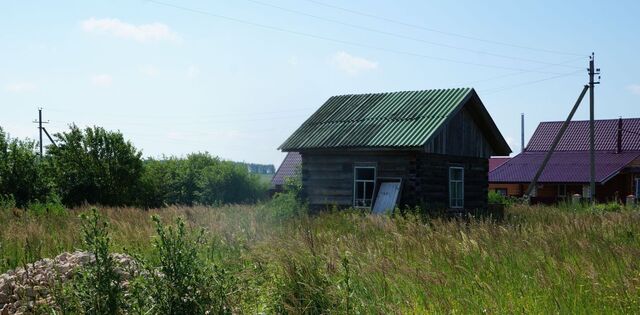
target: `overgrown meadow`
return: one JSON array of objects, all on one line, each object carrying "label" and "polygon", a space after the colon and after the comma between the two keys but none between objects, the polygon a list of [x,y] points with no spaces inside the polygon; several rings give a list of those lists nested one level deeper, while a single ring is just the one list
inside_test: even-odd
[{"label": "overgrown meadow", "polygon": [[[41,258],[82,248],[100,252],[106,243],[109,252],[127,253],[139,260],[150,270],[159,270],[162,274],[142,273],[133,294],[113,295],[119,312],[138,313],[196,312],[225,313],[305,313],[309,314],[430,313],[636,313],[640,308],[640,211],[620,208],[611,212],[581,209],[519,206],[510,207],[503,222],[495,222],[489,219],[451,220],[408,215],[384,216],[367,215],[352,211],[328,212],[308,217],[291,196],[283,195],[268,203],[248,206],[198,207],[174,207],[145,211],[135,208],[100,208],[93,214],[88,206],[65,212],[38,212],[8,209],[0,211],[0,268],[2,272]],[[64,299],[67,312],[86,311],[89,297],[76,294]],[[87,243],[86,230],[98,229],[97,242]],[[105,225],[87,226],[87,222],[109,222]],[[68,285],[77,290],[86,288],[77,283]],[[109,294],[93,288],[91,294]]]}]

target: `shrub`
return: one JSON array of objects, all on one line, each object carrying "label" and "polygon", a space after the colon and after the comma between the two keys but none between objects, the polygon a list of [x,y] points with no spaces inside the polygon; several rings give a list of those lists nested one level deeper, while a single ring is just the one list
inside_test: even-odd
[{"label": "shrub", "polygon": [[108,233],[109,225],[98,213],[94,207],[89,214],[81,214],[83,242],[86,248],[94,257],[95,260],[84,267],[79,273],[77,278],[72,282],[74,299],[80,312],[87,314],[118,314],[122,310],[123,302],[123,291],[121,286],[122,282],[121,276],[116,271],[115,262],[110,253],[111,240]]},{"label": "shrub", "polygon": [[59,196],[52,194],[44,202],[34,201],[29,202],[26,207],[28,213],[38,216],[43,215],[64,216],[68,213]]},{"label": "shrub", "polygon": [[0,195],[0,211],[3,210],[12,210],[16,208],[16,202],[14,197],[10,194],[5,194],[7,195]]},{"label": "shrub", "polygon": [[208,265],[198,254],[200,244],[203,242],[203,230],[194,235],[187,232],[183,219],[177,219],[175,226],[165,227],[157,216],[153,216],[153,220],[156,226],[157,238],[153,241],[159,261],[159,270],[150,270],[151,279],[147,286],[154,308],[153,312],[159,314],[198,314],[213,313],[222,314],[231,312],[227,299],[227,294],[230,289],[226,272],[220,268]]}]

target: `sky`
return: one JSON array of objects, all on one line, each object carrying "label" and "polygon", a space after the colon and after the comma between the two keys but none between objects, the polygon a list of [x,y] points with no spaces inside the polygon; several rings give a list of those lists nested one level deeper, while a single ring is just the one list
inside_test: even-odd
[{"label": "sky", "polygon": [[[525,113],[527,140],[539,122],[564,120],[587,80],[588,55],[593,51],[602,77],[595,90],[596,118],[640,117],[640,78],[639,1],[556,1],[264,0],[174,0],[14,1],[0,1],[0,126],[13,137],[37,139],[39,133],[33,121],[40,106],[49,133],[64,132],[72,122],[82,127],[95,125],[122,132],[147,158],[207,151],[224,159],[278,165],[285,155],[276,148],[332,95],[460,87],[474,87],[514,152],[520,152],[520,113]],[[588,119],[588,102],[584,102],[574,119]]]}]

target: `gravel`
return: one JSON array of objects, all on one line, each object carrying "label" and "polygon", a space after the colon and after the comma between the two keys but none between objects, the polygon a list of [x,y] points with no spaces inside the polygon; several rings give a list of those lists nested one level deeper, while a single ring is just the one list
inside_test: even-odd
[{"label": "gravel", "polygon": [[[53,297],[50,290],[54,284],[59,284],[69,280],[75,275],[78,268],[96,260],[94,256],[87,252],[77,251],[72,253],[65,252],[52,259],[43,259],[27,265],[26,268],[19,268],[0,275],[0,315],[17,314],[33,314],[37,306],[53,305]],[[127,286],[128,281],[139,268],[135,260],[127,254],[112,254],[116,264],[116,272],[120,274],[123,280],[123,286]]]}]

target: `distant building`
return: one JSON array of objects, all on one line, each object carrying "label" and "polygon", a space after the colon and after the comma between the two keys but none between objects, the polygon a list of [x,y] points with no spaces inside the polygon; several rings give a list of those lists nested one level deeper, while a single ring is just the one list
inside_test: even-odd
[{"label": "distant building", "polygon": [[[601,201],[623,200],[628,195],[640,196],[640,118],[626,119],[595,120],[596,200]],[[590,168],[589,121],[572,121],[569,125],[541,176],[535,189],[534,199],[540,202],[551,203],[566,199],[575,194],[589,196]],[[511,196],[522,196],[526,191],[558,132],[563,122],[543,122],[536,129],[524,152],[501,164],[489,173],[490,189]]]},{"label": "distant building", "polygon": [[452,89],[335,96],[330,98],[281,145],[280,149],[286,152],[299,152],[302,162],[301,170],[304,195],[312,208],[319,209],[329,206],[367,208],[379,213],[397,205],[422,206],[428,209],[446,209],[458,211],[487,208],[488,158],[494,155],[507,155],[512,152],[473,88]]}]

